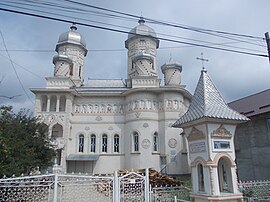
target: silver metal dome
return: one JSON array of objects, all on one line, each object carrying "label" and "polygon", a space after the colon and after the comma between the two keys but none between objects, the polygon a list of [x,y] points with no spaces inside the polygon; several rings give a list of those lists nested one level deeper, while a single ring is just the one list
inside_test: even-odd
[{"label": "silver metal dome", "polygon": [[77,29],[76,25],[74,24],[70,27],[70,31],[63,33],[60,36],[58,42],[56,46],[56,51],[58,50],[58,46],[64,44],[68,43],[73,44],[75,44],[81,46],[86,50],[86,42],[84,38],[83,38],[81,34],[76,31]]},{"label": "silver metal dome", "polygon": [[134,28],[130,31],[128,35],[128,39],[129,39],[137,35],[141,35],[150,36],[155,38],[157,37],[155,31],[150,27],[144,24],[145,22],[146,21],[142,18],[140,18],[139,22],[138,20],[139,25]]}]

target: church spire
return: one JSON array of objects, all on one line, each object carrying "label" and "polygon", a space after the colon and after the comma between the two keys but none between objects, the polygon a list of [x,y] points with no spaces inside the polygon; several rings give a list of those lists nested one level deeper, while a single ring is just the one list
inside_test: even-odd
[{"label": "church spire", "polygon": [[200,77],[190,105],[187,112],[181,117],[172,125],[175,127],[183,127],[192,123],[192,122],[201,120],[205,118],[219,120],[227,120],[237,122],[241,122],[249,120],[248,118],[242,115],[230,108],[228,106],[225,102],[214,84],[211,80],[206,71],[204,67],[201,72],[201,76]]}]

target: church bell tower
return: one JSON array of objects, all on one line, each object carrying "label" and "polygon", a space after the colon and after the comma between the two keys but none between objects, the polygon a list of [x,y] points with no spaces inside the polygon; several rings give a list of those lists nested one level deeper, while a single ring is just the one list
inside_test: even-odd
[{"label": "church bell tower", "polygon": [[157,49],[159,46],[159,41],[154,30],[145,24],[145,20],[141,17],[139,21],[138,20],[139,25],[132,29],[128,34],[128,38],[125,42],[125,46],[128,50],[128,65],[127,78],[128,76],[127,82],[128,86],[133,88],[136,87],[155,87],[159,86],[158,74],[157,61],[156,57],[157,53]]},{"label": "church bell tower", "polygon": [[54,70],[54,77],[69,78],[71,79],[72,83],[76,86],[81,86],[83,83],[83,77],[84,59],[87,54],[86,43],[84,39],[81,35],[81,34],[77,32],[77,28],[74,23],[70,28],[70,31],[61,34],[57,43],[55,51],[57,52],[57,56],[56,54],[53,59],[53,64],[55,65]]}]

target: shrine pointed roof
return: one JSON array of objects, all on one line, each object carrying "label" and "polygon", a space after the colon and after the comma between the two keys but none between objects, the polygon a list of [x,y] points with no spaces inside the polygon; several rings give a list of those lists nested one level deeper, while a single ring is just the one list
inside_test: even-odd
[{"label": "shrine pointed roof", "polygon": [[249,119],[245,116],[239,113],[232,109],[227,105],[214,84],[211,80],[207,73],[206,69],[202,69],[200,77],[190,105],[187,112],[174,123],[172,127],[182,127],[187,124],[194,121],[206,118],[216,119],[229,120],[240,122],[248,121]]}]

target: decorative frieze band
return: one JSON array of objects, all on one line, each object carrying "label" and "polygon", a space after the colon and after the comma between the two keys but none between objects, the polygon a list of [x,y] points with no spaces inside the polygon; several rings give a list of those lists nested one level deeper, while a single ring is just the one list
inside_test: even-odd
[{"label": "decorative frieze band", "polygon": [[81,113],[98,114],[102,113],[103,114],[123,114],[127,112],[138,111],[160,111],[164,110],[173,111],[186,111],[187,107],[184,105],[182,101],[176,100],[167,100],[163,101],[149,100],[135,100],[123,105],[125,104],[78,104],[74,105],[74,109],[73,112],[76,113]]}]

